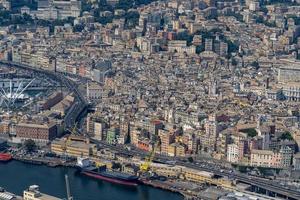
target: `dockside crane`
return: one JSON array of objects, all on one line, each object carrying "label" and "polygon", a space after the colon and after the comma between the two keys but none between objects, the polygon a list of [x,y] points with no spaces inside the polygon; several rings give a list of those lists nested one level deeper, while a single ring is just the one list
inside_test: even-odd
[{"label": "dockside crane", "polygon": [[158,142],[157,142],[154,144],[154,148],[153,146],[152,150],[149,155],[145,158],[145,162],[140,165],[140,172],[144,173],[149,171],[150,170],[150,166],[154,158],[155,154],[156,151],[159,145],[158,146]]}]

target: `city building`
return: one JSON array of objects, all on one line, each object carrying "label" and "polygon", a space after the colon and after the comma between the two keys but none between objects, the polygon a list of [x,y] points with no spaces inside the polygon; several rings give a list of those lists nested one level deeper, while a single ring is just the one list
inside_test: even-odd
[{"label": "city building", "polygon": [[189,55],[197,53],[196,52],[196,47],[192,45],[193,46],[187,46],[187,41],[181,40],[173,40],[168,42],[168,51],[171,52],[181,53],[185,53]]},{"label": "city building", "polygon": [[300,153],[298,153],[294,155],[293,158],[293,164],[294,170],[300,170]]},{"label": "city building", "polygon": [[95,144],[90,144],[89,140],[85,138],[73,136],[69,136],[68,138],[56,139],[51,142],[51,152],[52,152],[58,155],[65,155],[73,157],[88,157],[92,155],[96,155],[97,151],[97,148]]},{"label": "city building", "polygon": [[216,116],[217,115],[213,114],[211,115],[210,115],[205,124],[205,132],[201,139],[202,145],[203,145],[202,149],[206,152],[210,152],[211,153],[215,151],[216,149],[217,139],[219,131],[218,125],[216,120]]},{"label": "city building", "polygon": [[42,104],[42,109],[45,110],[47,110],[51,108],[58,103],[63,100],[63,93],[61,92],[56,92],[54,93],[48,97],[47,98],[47,99],[43,105]]},{"label": "city building", "polygon": [[92,101],[95,100],[100,100],[102,97],[103,90],[101,86],[97,83],[93,82],[88,82],[87,85],[87,95],[88,99]]},{"label": "city building", "polygon": [[287,62],[287,65],[281,66],[278,71],[278,81],[281,82],[292,82],[299,81],[298,77],[300,76],[300,71],[299,64],[288,64]]},{"label": "city building", "polygon": [[56,138],[57,136],[57,127],[56,123],[52,122],[53,123],[46,123],[40,124],[29,122],[25,122],[27,123],[18,123],[16,126],[16,136],[22,140],[23,141],[30,139],[31,139],[39,143],[47,143]]},{"label": "city building", "polygon": [[160,150],[161,154],[166,155],[168,155],[169,145],[175,141],[175,133],[171,131],[167,130],[159,130],[158,133],[158,135],[160,139]]},{"label": "city building", "polygon": [[268,150],[252,150],[251,155],[251,162],[250,160],[251,166],[267,167],[272,168],[286,168],[290,167],[292,160],[293,151],[288,147],[282,147],[279,152],[276,152]]},{"label": "city building", "polygon": [[48,19],[54,20],[61,19],[65,19],[69,17],[73,17],[75,18],[80,16],[81,8],[81,1],[75,0],[66,1],[52,0],[38,0],[38,6],[37,10],[31,10],[30,13],[31,16],[41,19],[50,20]]},{"label": "city building", "polygon": [[240,159],[240,149],[238,145],[236,144],[229,144],[227,147],[227,161],[233,163],[238,163]]},{"label": "city building", "polygon": [[10,1],[6,0],[0,0],[0,5],[7,10],[11,10],[11,5]]},{"label": "city building", "polygon": [[28,188],[29,189],[24,190],[23,195],[23,199],[26,200],[60,200],[62,199],[53,196],[47,195],[49,194],[42,193],[40,192],[39,187],[38,185],[33,185]]}]

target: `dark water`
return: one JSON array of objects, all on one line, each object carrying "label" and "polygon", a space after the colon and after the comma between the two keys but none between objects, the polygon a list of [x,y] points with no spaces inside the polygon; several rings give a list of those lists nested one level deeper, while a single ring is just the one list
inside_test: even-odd
[{"label": "dark water", "polygon": [[27,164],[15,161],[12,161],[8,163],[0,163],[0,186],[11,192],[22,195],[24,189],[31,185],[35,184],[39,185],[42,192],[62,198],[66,198],[66,193],[64,175],[68,174],[70,182],[71,192],[75,200],[183,200],[182,196],[178,194],[142,185],[135,188],[117,185],[83,176],[77,173],[75,169],[65,168],[61,167],[57,168],[50,168],[50,167]]}]

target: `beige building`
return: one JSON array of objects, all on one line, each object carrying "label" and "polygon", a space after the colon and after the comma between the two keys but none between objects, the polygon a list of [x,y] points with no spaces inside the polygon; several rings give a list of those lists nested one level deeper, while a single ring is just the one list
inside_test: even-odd
[{"label": "beige building", "polygon": [[195,170],[193,169],[181,166],[173,165],[169,165],[156,163],[152,163],[150,167],[152,172],[153,171],[160,175],[168,177],[178,177],[181,179],[185,179],[185,180],[197,183],[208,183],[217,185],[223,187],[228,188],[232,188],[232,181],[229,180],[225,178],[216,178],[213,173],[208,172],[204,171]]},{"label": "beige building", "polygon": [[185,53],[189,55],[191,54],[195,54],[196,52],[196,47],[192,45],[193,46],[187,46],[187,42],[185,41],[177,40],[173,40],[175,41],[169,41],[168,46],[168,51],[170,52]]},{"label": "beige building", "polygon": [[171,156],[180,156],[178,157],[183,156],[181,157],[185,156],[185,147],[182,145],[178,143],[173,143],[174,144],[170,144],[168,147],[168,155]]},{"label": "beige building", "polygon": [[160,150],[161,150],[161,154],[167,155],[168,153],[170,143],[174,142],[175,141],[175,137],[174,133],[167,130],[159,130],[158,133],[158,135],[161,141]]},{"label": "beige building", "polygon": [[300,75],[300,71],[299,62],[292,62],[288,63],[288,62],[284,64],[283,63],[281,67],[279,67],[278,74],[278,81],[281,82],[291,82],[300,80],[298,78]]},{"label": "beige building", "polygon": [[69,109],[73,103],[74,101],[74,97],[70,95],[67,96],[61,101],[55,105],[51,108],[51,111],[59,113],[63,116],[64,116]]},{"label": "beige building", "polygon": [[96,155],[97,152],[97,148],[95,144],[90,144],[89,141],[84,139],[72,137],[71,136],[68,138],[57,139],[51,142],[51,151],[59,155],[66,155],[76,157],[88,157],[92,155]]},{"label": "beige building", "polygon": [[232,163],[236,163],[239,162],[240,158],[239,152],[240,154],[239,147],[237,144],[229,144],[227,148],[227,161]]},{"label": "beige building", "polygon": [[274,154],[273,151],[267,150],[252,150],[251,155],[251,160],[250,162],[251,166],[269,167],[272,167],[278,163],[276,163],[273,162],[273,158]]},{"label": "beige building", "polygon": [[186,180],[189,181],[199,183],[205,183],[217,185],[225,188],[229,188],[232,189],[232,181],[226,178],[218,178],[214,177],[214,174],[209,172],[204,171],[200,171],[188,168],[183,168],[182,172]]},{"label": "beige building", "polygon": [[286,168],[290,166],[291,165],[293,152],[289,147],[283,147],[278,151],[280,152],[275,152],[268,150],[252,150],[251,155],[250,165],[253,166],[261,167],[278,168]]},{"label": "beige building", "polygon": [[39,186],[35,185],[33,185],[31,186],[23,192],[23,199],[26,200],[62,200],[62,199],[42,193],[39,190]]},{"label": "beige building", "polygon": [[180,166],[174,166],[162,164],[156,163],[151,163],[151,167],[150,165],[151,170],[156,172],[157,174],[168,177],[178,177],[182,172],[182,167]]}]

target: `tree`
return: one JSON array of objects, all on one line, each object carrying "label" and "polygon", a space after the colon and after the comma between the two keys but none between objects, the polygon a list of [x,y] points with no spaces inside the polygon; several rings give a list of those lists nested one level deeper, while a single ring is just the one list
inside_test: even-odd
[{"label": "tree", "polygon": [[241,130],[241,132],[245,133],[249,136],[247,137],[253,137],[257,136],[257,131],[253,128],[248,128],[250,129],[245,129]]},{"label": "tree", "polygon": [[254,67],[255,67],[256,71],[257,70],[259,69],[259,65],[258,61],[253,61],[253,62],[249,64]]},{"label": "tree", "polygon": [[116,162],[112,162],[112,169],[117,170],[117,169],[121,169],[122,165],[121,164]]},{"label": "tree", "polygon": [[138,25],[139,18],[140,16],[138,12],[137,12],[130,11],[126,13],[125,18],[125,22],[127,27],[136,27],[134,26]]},{"label": "tree", "polygon": [[77,24],[73,27],[73,31],[76,32],[81,32],[85,27],[85,25],[81,24]]},{"label": "tree", "polygon": [[205,46],[203,45],[200,45],[196,46],[196,53],[198,54],[204,51],[205,50]]},{"label": "tree", "polygon": [[279,138],[279,139],[284,140],[293,140],[293,138],[290,132],[287,131],[283,133]]},{"label": "tree", "polygon": [[188,157],[188,161],[191,163],[195,162],[193,161],[195,160],[191,157]]},{"label": "tree", "polygon": [[237,60],[233,58],[231,62],[232,65],[237,66],[238,62]]},{"label": "tree", "polygon": [[187,34],[189,33],[185,31],[183,32],[179,32],[176,37],[177,40],[182,40],[187,41],[187,45],[190,46],[192,42],[193,39],[193,35]]},{"label": "tree", "polygon": [[27,140],[24,142],[25,149],[29,152],[31,152],[35,150],[37,146],[36,146],[35,142],[31,139]]}]

